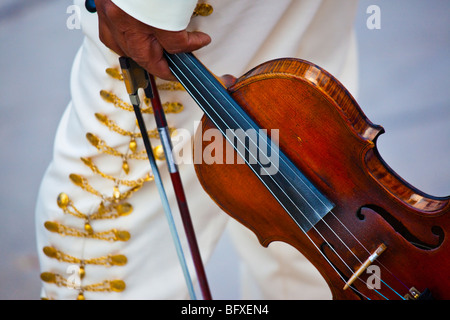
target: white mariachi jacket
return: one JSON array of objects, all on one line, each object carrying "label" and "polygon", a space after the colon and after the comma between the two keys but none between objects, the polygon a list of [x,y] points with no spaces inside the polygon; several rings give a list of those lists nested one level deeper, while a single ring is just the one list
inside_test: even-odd
[{"label": "white mariachi jacket", "polygon": [[[118,57],[98,40],[97,16],[84,10],[84,0],[74,0],[82,8],[81,19],[85,39],[75,59],[71,77],[71,100],[62,118],[55,138],[53,159],[43,179],[36,209],[37,242],[41,267],[42,299],[183,299],[189,297],[159,197],[119,69]],[[311,61],[323,67],[342,81],[351,92],[356,93],[356,62],[353,23],[357,0],[269,0],[265,1],[241,0],[213,0],[209,1],[179,0],[112,0],[122,9],[145,23],[169,30],[202,30],[210,35],[214,42],[195,54],[216,75],[231,74],[238,76],[260,63],[278,57],[297,57]],[[323,283],[313,284],[310,278],[317,277],[302,256],[285,248],[275,251],[262,248],[248,232],[234,226],[233,237],[240,243],[237,247],[245,267],[256,281],[261,297],[270,299],[315,298],[314,292],[328,292]],[[227,216],[218,209],[197,181],[192,164],[179,165],[202,256],[207,262],[228,221]],[[159,81],[160,94],[165,106],[167,119],[176,139],[176,129],[187,129],[192,135],[202,113],[184,90],[175,83]],[[167,193],[174,209],[176,204],[151,113],[144,113],[149,133],[163,175]],[[148,101],[143,101],[143,108],[149,110]],[[310,291],[310,297],[298,294]]]},{"label": "white mariachi jacket", "polygon": [[[144,23],[165,30],[177,31],[185,29],[188,25],[196,8],[197,3],[197,0],[152,0],[148,1],[144,0],[111,0],[115,4],[130,15]],[[206,12],[205,9],[210,8],[207,3],[201,7],[197,8]]]}]

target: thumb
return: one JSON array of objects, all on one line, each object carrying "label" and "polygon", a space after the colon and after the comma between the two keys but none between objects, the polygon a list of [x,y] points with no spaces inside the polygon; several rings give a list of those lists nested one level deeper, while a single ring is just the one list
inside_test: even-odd
[{"label": "thumb", "polygon": [[189,51],[194,51],[206,46],[210,44],[211,42],[211,37],[207,34],[199,31],[196,31],[192,32],[188,32],[188,45],[190,49]]},{"label": "thumb", "polygon": [[177,32],[169,32],[165,31],[156,33],[155,35],[163,48],[169,53],[173,54],[185,52],[190,52],[195,51],[207,45],[211,42],[210,36],[205,33],[197,31],[192,32],[188,32],[185,30]]}]

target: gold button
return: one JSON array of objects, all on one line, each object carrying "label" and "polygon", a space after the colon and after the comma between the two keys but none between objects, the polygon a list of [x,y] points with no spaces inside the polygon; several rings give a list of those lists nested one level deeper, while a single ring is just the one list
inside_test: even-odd
[{"label": "gold button", "polygon": [[105,90],[101,90],[100,92],[100,96],[107,102],[112,103],[114,102],[114,98],[111,93]]},{"label": "gold button", "polygon": [[129,232],[125,231],[122,231],[114,230],[114,233],[116,237],[116,239],[120,241],[124,241],[124,242],[129,240],[131,236]]},{"label": "gold button", "polygon": [[213,6],[207,3],[199,3],[201,4],[197,4],[193,14],[195,16],[208,16],[212,14],[213,12]]},{"label": "gold button", "polygon": [[57,250],[55,248],[51,247],[47,247],[49,246],[43,248],[43,251],[45,255],[51,258],[55,258],[57,255]]},{"label": "gold button", "polygon": [[125,290],[126,286],[125,282],[121,280],[114,280],[110,282],[110,286],[111,290],[117,292],[121,292]]},{"label": "gold button", "polygon": [[70,174],[69,179],[70,177],[70,179],[75,185],[79,186],[83,185],[83,180],[81,176],[76,174]]},{"label": "gold button", "polygon": [[47,272],[45,272],[41,274],[41,280],[48,283],[54,283],[56,282],[56,278],[55,274]]},{"label": "gold button", "polygon": [[98,118],[96,119],[102,123],[107,123],[108,119],[106,115],[99,113],[95,113],[95,117]]},{"label": "gold button", "polygon": [[70,200],[67,194],[65,193],[60,193],[57,198],[57,203],[60,208],[63,209],[67,208],[68,205]]},{"label": "gold button", "polygon": [[110,257],[111,259],[111,264],[117,266],[122,266],[126,264],[127,264],[127,257],[123,255],[115,255]]},{"label": "gold button", "polygon": [[108,75],[115,79],[123,81],[123,76],[119,71],[118,69],[114,68],[107,68],[105,71]]},{"label": "gold button", "polygon": [[165,111],[169,113],[179,113],[184,110],[184,105],[178,102],[171,102],[167,103],[163,106],[167,109]]},{"label": "gold button", "polygon": [[84,266],[80,266],[79,271],[79,273],[80,279],[84,279],[84,278],[86,274],[85,268]]},{"label": "gold button", "polygon": [[120,190],[119,190],[118,186],[114,186],[113,189],[113,197],[115,200],[119,200],[121,196]]},{"label": "gold button", "polygon": [[154,151],[155,158],[158,160],[165,160],[165,156],[164,149],[162,146],[163,145],[159,145],[155,147],[153,151]]},{"label": "gold button", "polygon": [[137,149],[137,144],[135,140],[133,139],[132,138],[129,144],[129,147],[132,152],[132,153],[136,153]]},{"label": "gold button", "polygon": [[123,203],[123,204],[118,205],[116,209],[117,209],[118,214],[121,216],[125,216],[131,214],[133,210],[133,206],[131,204],[127,203]]},{"label": "gold button", "polygon": [[91,235],[95,232],[94,231],[92,227],[89,222],[86,222],[84,226],[85,231],[90,235]]},{"label": "gold button", "polygon": [[128,162],[125,160],[124,159],[122,166],[122,168],[127,175],[129,174],[130,170],[130,168]]},{"label": "gold button", "polygon": [[46,221],[44,225],[47,230],[51,232],[57,232],[59,231],[59,227],[58,223],[52,222],[50,221]]},{"label": "gold button", "polygon": [[91,159],[90,158],[80,157],[80,159],[86,166],[91,167],[93,166],[93,163]]},{"label": "gold button", "polygon": [[87,133],[86,136],[86,137],[91,144],[96,147],[99,145],[100,141],[100,139],[91,133]]},{"label": "gold button", "polygon": [[77,300],[80,301],[84,301],[85,300],[85,296],[84,296],[83,292],[80,292],[77,297]]}]

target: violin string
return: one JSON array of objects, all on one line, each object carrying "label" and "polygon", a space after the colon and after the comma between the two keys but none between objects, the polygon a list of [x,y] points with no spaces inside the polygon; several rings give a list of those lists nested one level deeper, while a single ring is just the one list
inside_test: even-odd
[{"label": "violin string", "polygon": [[[344,284],[346,281],[326,255],[322,253],[318,246],[316,244],[310,237],[307,233],[303,234],[308,238],[311,243],[323,257],[328,263],[330,266],[336,273],[341,279]],[[371,300],[368,297],[358,290],[356,288],[352,287],[352,291],[353,290],[362,296],[364,296],[366,299]],[[334,251],[339,258],[340,258],[339,256],[335,251],[332,246],[329,246],[330,249]],[[236,150],[236,151],[240,156],[244,158],[240,151]],[[217,123],[212,119],[211,120],[217,127]],[[194,96],[193,98],[198,104],[199,102]],[[179,82],[183,83],[183,80]],[[345,262],[341,258],[341,261]],[[318,231],[319,235],[322,235],[319,233]],[[322,239],[326,240],[322,237]],[[207,111],[206,114],[208,114]],[[283,208],[286,210],[284,207]]]},{"label": "violin string", "polygon": [[[347,268],[351,271],[351,269],[346,263],[339,255],[334,249],[333,247],[329,246],[339,259],[345,264]],[[332,264],[331,263],[316,246],[316,248],[324,257],[337,273],[338,274],[339,274]],[[303,213],[299,208],[297,208],[300,212],[305,218],[312,226],[312,224],[309,220]],[[323,240],[327,242],[326,240],[320,232],[313,226],[317,233],[321,236]],[[306,234],[305,234],[314,245],[316,245],[315,244],[310,237]],[[345,244],[342,239],[340,239],[338,235],[336,235],[337,238],[341,240],[341,241],[345,246]],[[311,208],[311,209],[315,211],[315,209],[305,200]],[[239,152],[238,152],[241,156],[244,160],[246,158]],[[217,113],[216,111],[216,115],[223,121]],[[270,192],[271,191],[270,188],[269,189],[267,185],[266,186]],[[285,191],[280,188],[280,189],[283,193]],[[341,275],[341,279],[345,282],[345,280],[344,280]],[[286,195],[291,202],[292,200]],[[288,212],[289,212],[285,207],[284,209]],[[358,257],[355,256],[355,258],[359,260]],[[328,226],[330,230],[334,231]],[[299,195],[302,197],[303,197],[300,193]],[[276,198],[275,194],[272,193]],[[350,249],[346,246],[349,251]],[[195,76],[193,73],[192,75],[195,77]],[[217,101],[220,106],[220,104],[217,100],[216,103]],[[225,122],[223,123],[227,126]],[[217,123],[214,124],[217,126]],[[378,293],[382,296],[384,296],[380,294],[381,293]],[[262,168],[263,168],[262,164],[261,167]],[[179,62],[183,63],[182,61]],[[238,137],[235,138],[239,139]],[[200,70],[199,70],[200,72],[202,71]],[[197,93],[199,93],[198,90]],[[196,102],[199,103],[199,101]],[[277,182],[275,181],[274,181],[275,183]],[[182,72],[181,69],[180,71]],[[206,87],[205,89],[207,90]],[[232,143],[231,141],[230,143]],[[237,149],[236,151],[238,151]],[[255,160],[257,160],[256,158]],[[377,291],[376,289],[375,291]],[[259,161],[258,162],[259,164]],[[295,204],[294,205],[295,207]]]},{"label": "violin string", "polygon": [[[371,253],[359,240],[347,227],[334,213],[334,212],[330,211],[330,213],[354,239],[370,256]],[[410,289],[399,279],[383,264],[381,262],[377,261],[377,262],[382,268],[388,272],[402,285],[408,290]],[[395,293],[402,299],[405,300],[403,296],[393,289],[383,280],[377,275],[375,273],[375,276]]]},{"label": "violin string", "polygon": [[[343,278],[328,259],[321,251],[307,234],[305,232],[305,234],[316,248],[328,262],[337,273],[342,279],[345,283],[345,281]],[[351,251],[345,243],[334,231],[325,221],[323,221],[327,226],[343,244],[355,257],[360,263],[361,263],[360,259]],[[340,260],[342,261],[351,272],[353,272],[350,266],[347,265],[347,264],[341,256],[330,246],[329,246]],[[320,236],[326,243],[327,241],[321,233],[313,226],[313,227]],[[348,229],[346,227],[346,229],[358,242],[362,247],[364,247]],[[227,112],[225,108],[221,104],[221,103],[216,100],[216,101],[223,109],[223,111]],[[317,214],[315,210],[305,199],[306,203],[310,206],[313,211]],[[303,215],[308,222],[310,222],[308,218],[303,214],[299,208],[297,208]],[[255,159],[260,165],[263,170],[265,170],[265,168],[261,165],[257,159]],[[256,145],[254,141],[249,136],[249,141],[253,142]],[[342,225],[342,222],[333,214],[333,215]],[[384,296],[375,289],[378,293],[379,294],[385,298]],[[300,195],[304,200],[303,195],[299,193],[299,197]],[[202,70],[198,69],[199,72],[203,73]],[[216,113],[216,115],[220,118],[222,117]],[[243,144],[247,151],[249,151],[245,146],[245,144]],[[391,290],[395,292],[395,290],[394,290],[388,286]],[[241,155],[245,161],[245,156],[244,158],[241,153],[240,155]],[[288,199],[292,201],[287,194]],[[238,141],[239,137],[235,136]],[[180,60],[180,62],[184,64],[184,62]],[[179,71],[183,73],[184,72],[179,69]],[[192,74],[195,78],[195,74],[192,73]],[[227,126],[228,125],[224,122],[225,126]],[[234,108],[234,107],[231,103],[230,105]],[[283,192],[284,192],[281,188],[279,189]],[[365,247],[364,249],[368,252],[368,251]],[[292,173],[296,174],[293,170]],[[402,296],[397,293],[400,297]],[[204,87],[207,91],[208,89]],[[294,202],[294,206],[296,206]],[[244,120],[246,121],[245,117]],[[215,125],[217,126],[216,122]],[[280,160],[284,161],[283,159]],[[276,183],[275,179],[274,182]],[[199,101],[196,102],[199,103]],[[283,174],[282,171],[281,174]],[[308,187],[307,184],[306,187]]]}]

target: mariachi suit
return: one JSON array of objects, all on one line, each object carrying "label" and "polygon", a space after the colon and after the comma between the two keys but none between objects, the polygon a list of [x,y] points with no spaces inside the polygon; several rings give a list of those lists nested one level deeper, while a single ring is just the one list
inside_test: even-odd
[{"label": "mariachi suit", "polygon": [[[182,299],[189,297],[159,197],[120,72],[117,57],[98,40],[97,16],[84,10],[84,0],[74,0],[82,8],[81,21],[85,39],[75,59],[71,77],[71,100],[60,122],[55,140],[53,159],[42,181],[36,209],[37,240],[43,283],[42,298],[53,299]],[[352,28],[357,0],[268,0],[256,2],[252,0],[222,0],[200,1],[186,0],[113,0],[119,7],[142,22],[167,30],[201,30],[211,35],[212,43],[195,54],[216,75],[231,74],[238,76],[260,63],[278,57],[297,57],[315,62],[336,76],[352,93],[356,93],[356,61],[354,37]],[[242,262],[244,298],[285,299],[327,299],[330,295],[328,288],[317,272],[303,256],[289,246],[275,243],[266,248],[261,247],[255,236],[222,213],[200,186],[191,164],[180,164],[180,170],[203,259],[207,262],[227,225]],[[170,128],[184,128],[194,133],[194,123],[201,118],[201,112],[189,96],[175,83],[159,81],[161,100],[165,105]],[[144,114],[157,158],[161,155],[152,114]],[[158,161],[172,209],[176,204],[164,160]],[[212,13],[204,8],[214,8]]]}]

